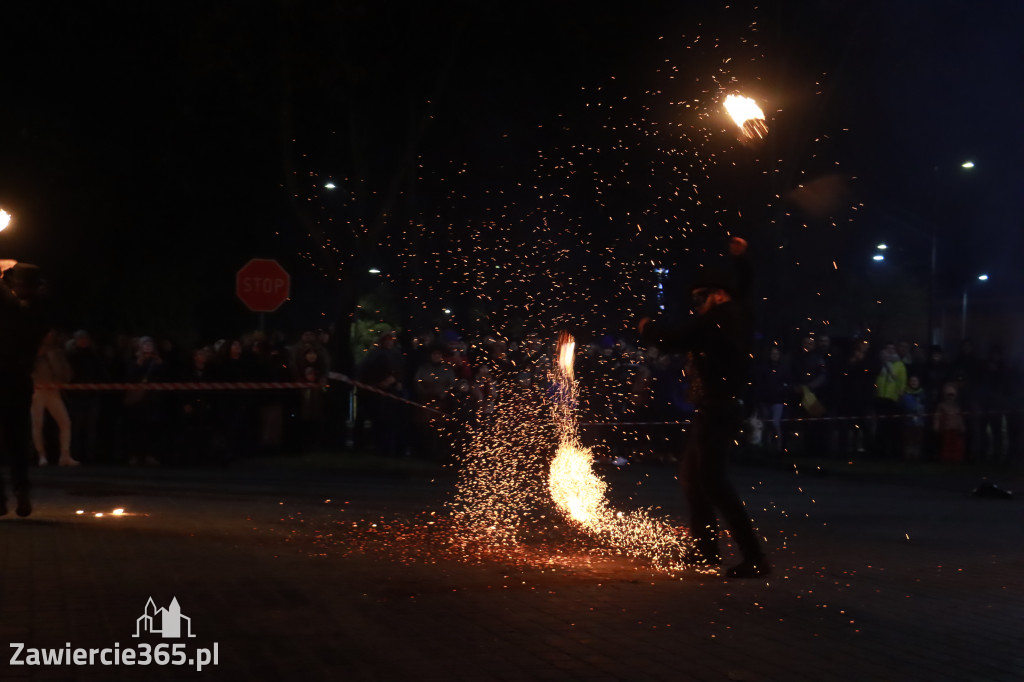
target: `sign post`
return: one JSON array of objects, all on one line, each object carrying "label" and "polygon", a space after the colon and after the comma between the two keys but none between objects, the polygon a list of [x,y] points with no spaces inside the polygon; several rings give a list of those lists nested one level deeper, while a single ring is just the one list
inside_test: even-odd
[{"label": "sign post", "polygon": [[290,276],[276,260],[253,258],[236,273],[236,295],[251,311],[261,313],[259,327],[263,327],[263,313],[276,311],[290,296]]}]

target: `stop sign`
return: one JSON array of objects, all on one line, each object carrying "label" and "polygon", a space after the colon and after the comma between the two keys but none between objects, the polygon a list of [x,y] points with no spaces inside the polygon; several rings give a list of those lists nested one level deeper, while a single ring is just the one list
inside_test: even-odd
[{"label": "stop sign", "polygon": [[290,291],[290,276],[276,260],[254,258],[238,271],[236,277],[236,294],[252,312],[273,312],[288,299]]}]

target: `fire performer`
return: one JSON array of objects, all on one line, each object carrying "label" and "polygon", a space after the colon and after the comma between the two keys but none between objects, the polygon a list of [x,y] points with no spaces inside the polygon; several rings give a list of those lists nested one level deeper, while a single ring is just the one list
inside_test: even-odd
[{"label": "fire performer", "polygon": [[745,240],[733,237],[729,245],[731,266],[725,269],[703,268],[690,287],[695,314],[677,325],[669,321],[642,319],[639,328],[642,341],[663,349],[688,351],[692,373],[691,398],[696,408],[680,465],[680,481],[688,503],[695,544],[686,562],[704,566],[720,566],[717,511],[729,527],[742,556],[742,561],[727,571],[728,578],[751,578],[768,575],[770,564],[759,542],[743,503],[727,475],[727,459],[738,441],[743,417],[741,396],[748,384],[748,367],[753,336],[751,289],[752,269]]},{"label": "fire performer", "polygon": [[[10,469],[12,488],[16,498],[16,513],[24,518],[32,512],[28,468],[32,444],[31,407],[34,387],[32,376],[38,349],[49,328],[48,320],[42,309],[40,296],[41,282],[38,267],[24,263],[5,261],[0,266],[3,276],[0,280],[0,457]],[[7,502],[3,480],[0,476],[0,515],[7,514]]]}]

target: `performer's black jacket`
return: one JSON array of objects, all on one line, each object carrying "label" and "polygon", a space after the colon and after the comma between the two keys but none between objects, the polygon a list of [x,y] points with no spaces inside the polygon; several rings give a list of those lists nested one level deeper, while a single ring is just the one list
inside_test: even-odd
[{"label": "performer's black jacket", "polygon": [[23,299],[15,295],[4,280],[0,278],[0,407],[23,407],[30,403],[33,392],[32,374],[37,352],[49,326],[48,316],[39,298]]},{"label": "performer's black jacket", "polygon": [[713,306],[703,314],[691,314],[681,320],[652,319],[644,328],[640,340],[647,345],[653,345],[667,352],[688,352],[690,356],[688,376],[691,382],[691,399],[697,407],[708,407],[733,403],[743,398],[748,386],[753,339],[752,264],[747,256],[729,256],[730,265],[726,271],[711,271],[696,281],[693,288],[708,285],[726,289],[730,294],[731,300]]}]

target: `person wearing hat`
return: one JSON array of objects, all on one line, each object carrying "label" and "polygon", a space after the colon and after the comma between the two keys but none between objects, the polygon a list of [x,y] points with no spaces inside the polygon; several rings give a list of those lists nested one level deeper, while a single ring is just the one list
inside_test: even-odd
[{"label": "person wearing hat", "polygon": [[687,351],[690,357],[691,401],[696,407],[680,466],[680,480],[689,508],[694,547],[687,557],[688,562],[707,567],[720,565],[721,561],[718,545],[718,515],[728,524],[743,560],[725,573],[731,578],[752,578],[767,575],[771,569],[743,503],[727,475],[727,460],[739,438],[743,418],[742,397],[749,383],[749,366],[753,335],[751,291],[752,273],[745,240],[734,237],[729,242],[730,263],[728,267],[703,268],[689,287],[695,313],[680,324],[662,320],[641,319],[639,327],[641,341],[665,350]]},{"label": "person wearing hat", "polygon": [[[28,469],[32,448],[31,406],[34,387],[32,376],[38,349],[49,328],[49,320],[44,312],[40,295],[42,284],[39,268],[30,264],[5,261],[0,286],[0,458],[10,471],[12,488],[16,498],[16,513],[24,518],[32,512]],[[8,512],[6,490],[0,477],[0,516]]]}]

